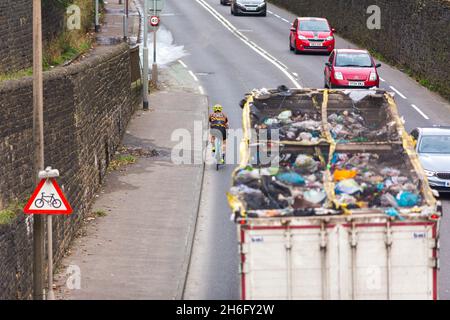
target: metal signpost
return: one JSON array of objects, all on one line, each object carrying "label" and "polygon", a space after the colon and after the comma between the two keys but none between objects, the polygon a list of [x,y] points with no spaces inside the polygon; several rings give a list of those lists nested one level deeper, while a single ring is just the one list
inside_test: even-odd
[{"label": "metal signpost", "polygon": [[[147,111],[149,107],[148,98],[148,74],[149,70],[148,45],[148,29],[150,21],[149,20],[149,14],[151,13],[155,16],[159,16],[159,14],[162,10],[164,6],[165,0],[145,0],[144,3],[144,34],[143,61],[143,109]],[[154,35],[154,65],[156,61],[156,32]],[[154,71],[152,68],[152,74]]]},{"label": "metal signpost", "polygon": [[72,209],[61,189],[56,182],[55,178],[59,176],[59,171],[48,166],[46,169],[39,172],[38,178],[41,179],[34,192],[25,206],[24,211],[25,214],[35,214],[34,219],[39,217],[42,219],[43,214],[47,215],[48,264],[48,289],[47,300],[54,300],[55,298],[53,287],[53,238],[52,233],[53,229],[52,220],[52,215],[57,214],[68,214],[72,213]]},{"label": "metal signpost", "polygon": [[99,20],[99,0],[95,0],[95,32],[98,33],[100,29]]},{"label": "metal signpost", "polygon": [[[34,169],[36,172],[34,182],[37,186],[38,178],[38,171],[43,169],[44,164],[43,109],[43,81],[42,58],[42,31],[41,8],[41,0],[33,0],[33,134],[34,156]],[[43,300],[44,264],[43,258],[44,250],[44,219],[41,217],[34,217],[33,222],[33,296],[35,300]]]}]

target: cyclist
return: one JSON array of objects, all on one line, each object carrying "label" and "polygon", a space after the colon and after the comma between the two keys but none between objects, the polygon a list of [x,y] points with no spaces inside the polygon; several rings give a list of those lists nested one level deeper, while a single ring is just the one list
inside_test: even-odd
[{"label": "cyclist", "polygon": [[213,131],[218,130],[210,134],[210,139],[212,146],[212,152],[214,153],[216,152],[215,147],[215,140],[217,131],[221,133],[222,137],[222,158],[221,162],[224,163],[225,152],[226,148],[226,131],[228,128],[228,119],[226,115],[223,111],[223,107],[221,105],[217,104],[212,108],[214,112],[209,115],[210,130]]}]

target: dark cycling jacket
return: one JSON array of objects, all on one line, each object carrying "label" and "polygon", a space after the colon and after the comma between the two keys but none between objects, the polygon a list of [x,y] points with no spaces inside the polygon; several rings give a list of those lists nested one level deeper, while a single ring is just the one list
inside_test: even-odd
[{"label": "dark cycling jacket", "polygon": [[213,127],[224,127],[226,128],[228,124],[228,120],[227,116],[223,113],[221,112],[217,112],[219,113],[213,113],[209,115],[209,122],[212,128]]}]

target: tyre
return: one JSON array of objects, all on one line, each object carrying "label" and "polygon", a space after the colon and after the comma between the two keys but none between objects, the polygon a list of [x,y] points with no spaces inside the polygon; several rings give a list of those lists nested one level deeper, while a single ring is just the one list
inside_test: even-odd
[{"label": "tyre", "polygon": [[42,208],[44,205],[44,201],[41,199],[37,199],[34,203],[34,205],[38,208]]},{"label": "tyre", "polygon": [[291,36],[289,39],[289,45],[290,51],[293,51],[294,49],[292,45]]},{"label": "tyre", "polygon": [[260,16],[265,17],[267,16],[267,11],[264,11],[264,12],[260,14]]},{"label": "tyre", "polygon": [[60,200],[58,199],[56,199],[52,201],[52,205],[54,208],[58,208],[61,207],[61,203],[62,204]]},{"label": "tyre", "polygon": [[299,51],[296,45],[294,48],[294,53],[297,55],[301,54],[301,53],[300,49]]}]

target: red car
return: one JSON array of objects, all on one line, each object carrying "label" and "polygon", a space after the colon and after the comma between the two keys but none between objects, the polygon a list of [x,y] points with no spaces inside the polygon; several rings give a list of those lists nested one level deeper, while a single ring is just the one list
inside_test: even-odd
[{"label": "red car", "polygon": [[326,18],[299,17],[295,19],[290,30],[290,50],[298,54],[302,52],[324,52],[329,53],[333,51],[335,47],[335,42],[334,35],[335,29],[330,27],[330,26]]},{"label": "red car", "polygon": [[343,49],[335,49],[330,55],[328,62],[325,63],[324,75],[326,88],[364,88],[379,87],[379,76],[377,70],[382,64],[376,64],[374,59],[367,50]]}]

